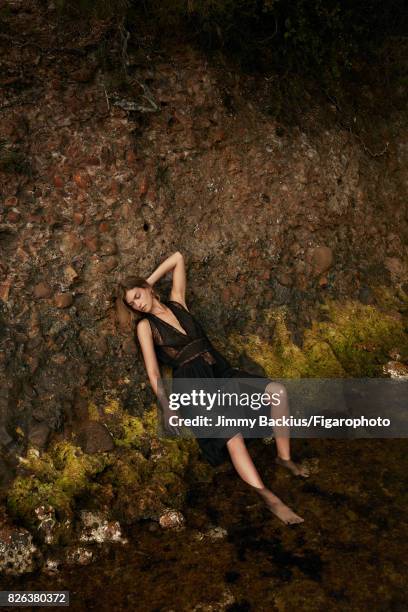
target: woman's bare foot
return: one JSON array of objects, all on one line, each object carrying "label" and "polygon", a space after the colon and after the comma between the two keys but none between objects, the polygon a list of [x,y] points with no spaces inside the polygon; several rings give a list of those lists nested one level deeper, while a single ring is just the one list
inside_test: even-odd
[{"label": "woman's bare foot", "polygon": [[307,467],[303,467],[289,459],[288,460],[280,458],[279,456],[275,458],[275,462],[283,467],[285,467],[291,471],[294,475],[299,476],[306,478],[310,476],[310,472]]},{"label": "woman's bare foot", "polygon": [[299,516],[295,513],[267,488],[264,487],[261,489],[254,488],[261,496],[264,500],[266,505],[270,511],[286,524],[292,524],[301,523],[305,520]]}]

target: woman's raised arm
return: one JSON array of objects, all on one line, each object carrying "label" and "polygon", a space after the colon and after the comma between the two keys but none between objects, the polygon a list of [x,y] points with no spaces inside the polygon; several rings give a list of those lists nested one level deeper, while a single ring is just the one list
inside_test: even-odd
[{"label": "woman's raised arm", "polygon": [[173,269],[172,288],[170,295],[170,299],[180,302],[187,308],[185,301],[186,285],[186,275],[184,258],[181,252],[177,251],[170,256],[163,262],[158,267],[146,280],[153,286],[160,278]]}]

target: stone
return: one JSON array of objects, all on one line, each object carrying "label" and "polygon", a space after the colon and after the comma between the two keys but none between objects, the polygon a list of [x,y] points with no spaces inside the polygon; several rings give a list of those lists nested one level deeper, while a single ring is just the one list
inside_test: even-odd
[{"label": "stone", "polygon": [[8,208],[16,207],[18,203],[17,197],[15,196],[10,196],[6,198],[5,197],[4,206]]},{"label": "stone", "polygon": [[71,306],[73,302],[73,298],[72,294],[68,293],[57,293],[54,298],[54,302],[57,308],[63,309]]},{"label": "stone", "polygon": [[174,529],[178,530],[184,527],[185,519],[182,513],[176,510],[171,509],[167,509],[160,515],[159,522],[160,526],[164,529]]},{"label": "stone", "polygon": [[69,565],[77,565],[82,566],[87,565],[93,561],[94,555],[94,551],[91,550],[83,546],[72,546],[67,549],[65,556],[66,563]]},{"label": "stone", "polygon": [[83,527],[79,540],[84,541],[100,543],[111,542],[119,542],[123,544],[128,543],[127,539],[122,537],[121,528],[118,521],[108,521],[107,517],[104,513],[81,510],[81,519]]},{"label": "stone", "polygon": [[82,245],[80,238],[73,233],[69,233],[64,235],[61,241],[60,250],[64,255],[71,256],[77,255],[81,249]]},{"label": "stone", "polygon": [[52,289],[46,282],[42,281],[35,286],[33,290],[33,294],[35,298],[39,299],[50,298],[52,294]]},{"label": "stone", "polygon": [[78,274],[75,269],[71,266],[67,266],[64,270],[64,275],[68,283],[71,284],[74,280],[78,278]]},{"label": "stone", "polygon": [[77,211],[73,213],[73,220],[76,225],[79,225],[83,223],[84,219],[84,214],[78,211]]},{"label": "stone", "polygon": [[393,379],[408,380],[408,365],[402,363],[397,361],[388,361],[383,367],[383,372],[388,375]]},{"label": "stone", "polygon": [[105,222],[107,221],[102,221],[99,225],[99,230],[101,233],[105,233],[109,231],[110,228],[109,223]]},{"label": "stone", "polygon": [[30,428],[28,434],[28,439],[31,444],[40,448],[45,448],[47,443],[50,432],[50,427],[44,422],[39,423],[34,423]]},{"label": "stone", "polygon": [[78,431],[77,436],[78,443],[84,452],[91,454],[99,452],[104,452],[113,450],[115,446],[113,439],[109,431],[105,425],[96,421],[89,421],[84,423],[83,423]]},{"label": "stone", "polygon": [[90,180],[89,176],[84,172],[78,171],[80,172],[76,172],[73,176],[73,179],[75,183],[78,187],[82,189],[86,189],[88,187]]},{"label": "stone", "polygon": [[98,251],[99,247],[99,238],[96,236],[88,236],[84,238],[84,241],[87,247],[91,252],[95,253]]},{"label": "stone", "polygon": [[316,276],[319,276],[328,270],[331,266],[333,262],[333,255],[331,247],[321,246],[312,248],[311,253],[311,260],[313,271]]},{"label": "stone", "polygon": [[10,223],[16,223],[20,220],[21,216],[21,215],[18,211],[14,210],[12,210],[8,212],[6,216],[6,220]]},{"label": "stone", "polygon": [[26,573],[34,571],[37,565],[35,555],[38,549],[33,543],[32,535],[25,529],[20,527],[15,527],[4,520],[0,520],[0,573],[17,576]]},{"label": "stone", "polygon": [[9,297],[9,293],[11,286],[11,278],[7,278],[4,282],[0,283],[0,298],[3,302],[7,302]]}]

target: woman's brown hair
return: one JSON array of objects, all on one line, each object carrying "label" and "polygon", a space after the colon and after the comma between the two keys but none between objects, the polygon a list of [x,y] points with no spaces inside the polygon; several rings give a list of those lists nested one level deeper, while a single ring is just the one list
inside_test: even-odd
[{"label": "woman's brown hair", "polygon": [[143,315],[132,308],[126,301],[126,292],[129,290],[137,287],[142,288],[151,288],[154,296],[160,301],[160,296],[147,281],[147,280],[141,277],[131,275],[126,277],[120,281],[119,281],[117,289],[116,312],[120,328],[125,331],[130,331],[134,326],[142,317]]}]

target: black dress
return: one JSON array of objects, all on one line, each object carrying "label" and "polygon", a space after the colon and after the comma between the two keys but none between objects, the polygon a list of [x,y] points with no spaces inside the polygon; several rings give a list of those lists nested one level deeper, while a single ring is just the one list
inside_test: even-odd
[{"label": "black dress", "polygon": [[[172,325],[152,313],[146,313],[146,317],[150,323],[158,361],[173,368],[173,378],[225,378],[236,377],[257,379],[263,388],[272,380],[260,377],[246,371],[233,367],[212,345],[199,321],[180,303],[173,300],[168,300],[163,302],[173,313],[186,333],[182,333]],[[202,453],[206,460],[213,466],[218,466],[230,457],[225,444],[229,438],[196,438]]]}]

